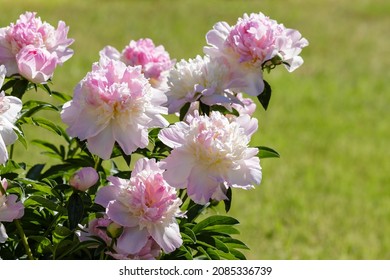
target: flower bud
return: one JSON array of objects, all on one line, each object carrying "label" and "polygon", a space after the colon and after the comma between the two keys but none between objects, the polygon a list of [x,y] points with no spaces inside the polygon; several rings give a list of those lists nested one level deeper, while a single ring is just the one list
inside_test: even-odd
[{"label": "flower bud", "polygon": [[51,53],[43,48],[36,48],[31,45],[29,45],[22,48],[16,57],[19,73],[28,80],[34,83],[44,83],[48,81],[53,75],[55,69],[58,63],[56,55]]},{"label": "flower bud", "polygon": [[123,231],[123,227],[120,225],[113,222],[113,223],[107,226],[107,235],[112,238],[117,238],[121,235]]},{"label": "flower bud", "polygon": [[76,189],[81,191],[85,191],[92,186],[98,181],[99,177],[98,172],[97,174],[96,170],[91,167],[84,167],[78,171],[73,175],[69,181],[69,184]]}]

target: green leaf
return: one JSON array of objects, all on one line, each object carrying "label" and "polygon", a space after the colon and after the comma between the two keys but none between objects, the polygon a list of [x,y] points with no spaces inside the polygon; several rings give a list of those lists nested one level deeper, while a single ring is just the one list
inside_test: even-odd
[{"label": "green leaf", "polygon": [[245,255],[241,252],[237,250],[234,249],[230,249],[230,253],[234,255],[237,259],[242,260],[246,260],[246,259]]},{"label": "green leaf", "polygon": [[61,225],[57,225],[54,230],[53,233],[52,237],[53,239],[53,243],[56,244],[60,243],[61,241],[72,234],[72,231],[66,227]]},{"label": "green leaf", "polygon": [[267,110],[271,96],[271,94],[272,90],[270,85],[269,84],[269,83],[264,80],[264,88],[263,92],[258,95],[257,97],[259,101],[265,110]]},{"label": "green leaf", "polygon": [[59,111],[58,107],[46,102],[34,100],[30,100],[23,104],[23,109],[20,118],[29,117],[42,110],[48,110]]},{"label": "green leaf", "polygon": [[25,123],[35,125],[44,128],[48,130],[56,133],[61,136],[63,131],[60,127],[53,122],[48,120],[44,118],[36,117],[25,117],[19,121],[23,121]]},{"label": "green leaf", "polygon": [[49,84],[36,84],[37,86],[45,91],[50,95],[52,94],[52,92],[49,86],[47,85]]},{"label": "green leaf", "polygon": [[62,259],[68,255],[77,245],[75,243],[79,241],[74,241],[67,239],[62,239],[55,247],[55,249],[53,253],[54,257],[54,259]]},{"label": "green leaf", "polygon": [[36,252],[39,254],[52,253],[53,251],[53,246],[51,242],[47,237],[41,236],[29,236],[28,238],[37,242],[36,247]]},{"label": "green leaf", "polygon": [[66,163],[64,164],[54,165],[49,168],[42,174],[42,178],[56,177],[61,176],[66,173],[70,170],[73,170],[77,168],[77,167],[70,163]]},{"label": "green leaf", "polygon": [[185,227],[181,229],[181,234],[186,236],[189,240],[190,242],[195,243],[197,242],[197,239],[195,234],[190,228],[186,227]]},{"label": "green leaf", "polygon": [[11,79],[9,80],[2,85],[1,90],[1,91],[5,91],[13,87],[14,85],[19,79]]},{"label": "green leaf", "polygon": [[229,115],[239,116],[239,112],[236,109],[232,108],[231,109],[233,110],[229,111],[228,109],[221,105],[213,105],[210,107],[211,111],[217,111],[224,115],[231,114]]},{"label": "green leaf", "polygon": [[26,178],[33,180],[39,180],[41,175],[41,173],[45,166],[45,164],[37,164],[33,166],[27,171]]},{"label": "green leaf", "polygon": [[16,181],[23,184],[37,192],[41,192],[43,194],[49,195],[53,195],[52,188],[47,185],[42,183],[39,181],[31,179],[25,178],[17,178]]},{"label": "green leaf", "polygon": [[29,83],[29,81],[25,79],[17,79],[13,85],[12,88],[11,96],[12,95],[21,99],[24,94],[28,89]]},{"label": "green leaf", "polygon": [[207,248],[206,251],[209,256],[212,260],[219,260],[221,259],[217,251],[218,250],[210,249],[212,248]]},{"label": "green leaf", "polygon": [[237,239],[229,237],[223,237],[221,236],[217,238],[222,241],[227,247],[235,249],[249,249],[247,245],[241,241]]},{"label": "green leaf", "polygon": [[179,119],[181,121],[183,121],[190,107],[191,103],[190,102],[187,102],[187,104],[186,102],[180,110]]},{"label": "green leaf", "polygon": [[209,227],[217,225],[234,225],[239,223],[239,221],[231,217],[227,216],[217,215],[213,215],[203,220],[197,224],[196,224],[192,230],[195,232],[193,233],[198,233],[203,230],[208,228]]},{"label": "green leaf", "polygon": [[75,229],[83,217],[84,209],[83,201],[79,194],[77,192],[73,192],[68,201],[68,214],[69,226],[71,230]]},{"label": "green leaf", "polygon": [[241,233],[237,229],[230,225],[213,225],[215,226],[210,226],[203,229],[202,231],[216,234],[221,235],[221,234],[226,235],[237,234]]},{"label": "green leaf", "polygon": [[217,238],[213,236],[212,238],[214,239],[215,245],[215,246],[217,249],[226,253],[229,253],[230,250],[229,249],[222,241]]},{"label": "green leaf", "polygon": [[14,132],[17,134],[18,138],[18,140],[24,147],[26,149],[28,148],[28,144],[23,131],[21,127],[17,122],[15,125],[17,128],[16,130],[14,127]]},{"label": "green leaf", "polygon": [[65,153],[64,152],[59,150],[55,145],[49,142],[42,140],[32,140],[31,142],[37,146],[38,146],[46,150],[48,152],[44,152],[44,154],[47,154],[53,157],[61,159],[64,159],[65,155]]},{"label": "green leaf", "polygon": [[272,149],[268,147],[262,146],[257,146],[258,150],[258,155],[256,155],[260,158],[278,158],[280,157],[279,153]]},{"label": "green leaf", "polygon": [[51,95],[55,97],[61,101],[64,102],[70,101],[72,98],[73,97],[67,94],[63,93],[62,93],[55,91],[51,91]]},{"label": "green leaf", "polygon": [[12,173],[21,169],[23,168],[17,163],[13,160],[12,161],[11,159],[7,161],[4,166],[0,165],[0,175],[9,174],[7,173]]},{"label": "green leaf", "polygon": [[226,195],[227,199],[223,200],[225,208],[225,212],[228,213],[231,207],[232,199],[232,188],[228,188],[227,191]]},{"label": "green leaf", "polygon": [[198,245],[197,250],[203,255],[204,255],[205,258],[209,260],[213,260],[212,259],[211,257],[208,253],[203,247],[199,246]]},{"label": "green leaf", "polygon": [[205,104],[200,101],[199,104],[199,106],[200,112],[204,114],[205,115],[209,115],[210,113],[210,106]]},{"label": "green leaf", "polygon": [[66,213],[66,209],[62,206],[55,202],[44,197],[35,195],[31,195],[27,200],[25,200],[24,204],[26,208],[30,206],[38,205],[53,211],[56,211],[62,213]]},{"label": "green leaf", "polygon": [[186,213],[187,219],[190,223],[192,221],[210,205],[209,203],[202,205],[196,204],[191,200]]},{"label": "green leaf", "polygon": [[149,140],[153,145],[155,142],[157,138],[158,140],[158,135],[161,130],[161,128],[155,128],[151,130],[150,129],[148,136],[149,136]]}]

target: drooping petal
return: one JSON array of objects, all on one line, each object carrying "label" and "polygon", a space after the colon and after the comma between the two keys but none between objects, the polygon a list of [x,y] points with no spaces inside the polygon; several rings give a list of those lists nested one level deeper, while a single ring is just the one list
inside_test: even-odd
[{"label": "drooping petal", "polygon": [[171,153],[169,157],[163,160],[163,166],[166,170],[163,175],[165,180],[172,186],[178,188],[185,188],[187,184],[188,177],[190,176],[192,169],[195,164],[195,159],[189,154],[184,150],[174,149]]},{"label": "drooping petal", "polygon": [[111,126],[106,127],[106,128],[96,135],[88,139],[87,145],[90,152],[97,155],[103,159],[109,159],[111,155],[114,145],[115,141],[111,127]]},{"label": "drooping petal", "polygon": [[213,195],[216,190],[219,186],[220,183],[215,180],[208,174],[208,170],[202,166],[196,165],[191,171],[191,173],[188,179],[187,191],[188,195],[195,203],[203,205],[207,203]]},{"label": "drooping petal", "polygon": [[145,148],[149,143],[147,131],[143,129],[137,129],[132,126],[124,127],[116,122],[112,124],[113,128],[114,138],[118,143],[124,152],[125,154],[129,155],[134,152],[138,148]]},{"label": "drooping petal", "polygon": [[183,242],[181,236],[179,227],[176,221],[172,223],[167,224],[169,225],[164,226],[157,224],[152,225],[150,229],[150,233],[153,238],[157,243],[164,251],[166,253],[170,253],[174,251],[175,249],[180,247]]},{"label": "drooping petal", "polygon": [[119,253],[128,255],[129,254],[136,254],[145,246],[148,241],[149,237],[149,233],[146,229],[140,230],[137,226],[135,227],[130,227],[124,228],[122,235],[117,239],[117,242],[116,249]]}]

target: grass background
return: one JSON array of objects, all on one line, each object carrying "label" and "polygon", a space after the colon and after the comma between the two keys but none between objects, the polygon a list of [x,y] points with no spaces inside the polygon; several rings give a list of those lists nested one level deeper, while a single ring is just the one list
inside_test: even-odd
[{"label": "grass background", "polygon": [[[157,44],[163,44],[173,59],[187,59],[202,53],[206,32],[218,21],[226,21],[232,25],[245,12],[262,12],[288,27],[298,29],[311,43],[302,53],[305,63],[295,73],[288,73],[284,68],[276,69],[264,77],[273,87],[273,95],[267,113],[258,106],[259,130],[254,139],[254,144],[269,146],[281,153],[281,159],[262,159],[263,181],[254,191],[235,190],[231,215],[240,220],[241,237],[252,248],[246,254],[249,259],[390,259],[390,156],[389,141],[390,67],[389,50],[390,2],[386,0],[356,0],[352,1],[324,0],[207,0],[202,1],[186,0],[101,1],[37,0],[0,0],[0,26],[6,26],[26,10],[38,12],[42,19],[54,25],[62,19],[70,26],[69,36],[77,41],[71,46],[75,51],[74,57],[55,72],[53,89],[69,93],[90,69],[92,63],[98,59],[98,51],[108,44],[121,50],[130,40],[149,37]],[[33,162],[40,158],[32,146],[28,151],[18,147],[16,155]],[[32,138],[42,137],[44,132],[35,130],[29,133]],[[29,93],[32,99],[40,93]]]}]

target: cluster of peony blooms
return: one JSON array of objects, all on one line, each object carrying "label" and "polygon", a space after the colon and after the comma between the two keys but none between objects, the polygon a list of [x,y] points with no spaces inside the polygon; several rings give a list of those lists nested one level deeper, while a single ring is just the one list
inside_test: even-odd
[{"label": "cluster of peony blooms", "polygon": [[6,66],[8,75],[18,74],[30,81],[34,83],[44,83],[51,79],[57,66],[61,65],[73,56],[73,51],[69,47],[75,40],[67,38],[68,28],[63,21],[59,21],[57,29],[48,23],[44,22],[32,12],[26,12],[20,16],[16,23],[4,28],[0,28],[0,63]]},{"label": "cluster of peony blooms", "polygon": [[[225,22],[219,22],[206,35],[207,45],[204,49],[204,56],[197,56],[193,59],[176,61],[172,59],[162,46],[155,46],[151,39],[132,40],[121,52],[109,45],[99,52],[100,58],[75,88],[73,98],[62,106],[61,119],[67,126],[68,135],[85,142],[90,153],[106,160],[111,158],[116,146],[127,156],[150,145],[149,132],[152,128],[159,128],[158,139],[171,151],[162,159],[153,159],[142,158],[137,161],[128,180],[110,175],[106,186],[99,186],[94,203],[104,206],[105,212],[100,216],[91,220],[78,231],[80,240],[89,240],[95,236],[104,241],[110,249],[106,253],[117,259],[157,259],[161,252],[170,253],[183,244],[177,219],[186,215],[180,208],[182,202],[177,194],[178,190],[185,190],[189,198],[196,204],[206,205],[211,201],[226,201],[229,188],[250,189],[261,183],[262,176],[258,148],[250,147],[251,136],[257,131],[258,121],[252,116],[257,106],[251,99],[243,95],[258,96],[264,91],[263,71],[282,64],[291,72],[304,63],[299,54],[308,43],[297,30],[289,29],[260,13],[242,16],[233,27]],[[57,29],[37,18],[35,13],[26,12],[16,23],[0,30],[0,65],[1,84],[7,68],[7,76],[17,74],[33,83],[45,83],[53,76],[54,68],[70,58],[73,53],[68,47],[74,41],[67,38],[68,28],[60,21]],[[1,164],[7,160],[6,146],[17,140],[13,125],[22,106],[20,99],[2,94],[0,100],[0,132]],[[69,184],[79,191],[86,191],[98,182],[99,177],[94,168],[88,167],[82,169],[71,177]],[[2,192],[0,203],[0,222],[5,212],[6,197],[11,204],[16,200]],[[168,114],[180,115],[181,121],[171,124],[163,117]],[[228,113],[213,110],[213,106],[224,107]],[[19,213],[10,218],[19,218],[22,213],[18,204]]]}]

